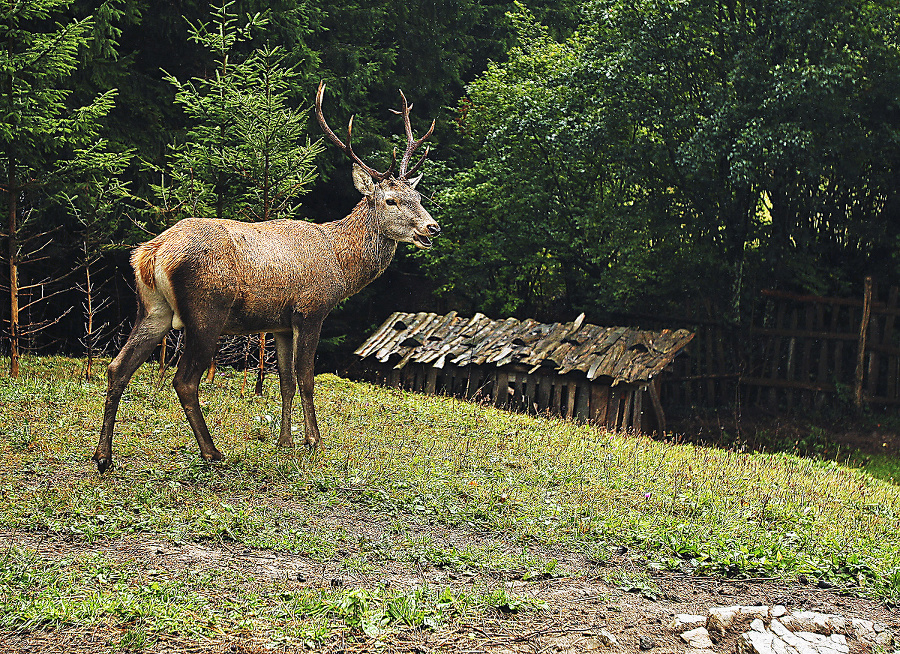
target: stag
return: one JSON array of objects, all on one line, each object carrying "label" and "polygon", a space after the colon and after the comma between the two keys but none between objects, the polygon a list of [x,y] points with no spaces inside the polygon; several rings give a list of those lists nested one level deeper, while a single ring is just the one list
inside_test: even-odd
[{"label": "stag", "polygon": [[108,368],[108,387],[100,439],[93,457],[101,474],[112,465],[112,439],[119,401],[131,377],[171,329],[184,329],[184,346],[172,383],[205,461],[221,460],[200,408],[198,391],[201,374],[210,365],[220,334],[274,333],[282,403],[282,416],[278,447],[292,447],[291,408],[298,384],[304,418],[304,445],[314,449],[321,441],[313,402],[314,359],[323,320],[340,301],[354,294],[381,275],[391,261],[399,242],[410,243],[421,249],[428,249],[441,228],[421,205],[421,196],[415,189],[422,176],[414,177],[428,156],[428,148],[411,168],[411,157],[433,131],[435,122],[423,137],[415,139],[409,117],[411,108],[401,90],[403,120],[408,143],[395,176],[396,153],[387,171],[381,173],[365,164],[351,149],[352,116],[348,128],[346,145],[328,126],[321,110],[325,84],[319,84],[316,100],[316,118],[327,137],[352,160],[352,179],[363,198],[345,219],[323,224],[287,219],[250,223],[219,219],[187,218],[135,249],[130,260],[135,273],[139,305],[136,322],[128,340]]}]

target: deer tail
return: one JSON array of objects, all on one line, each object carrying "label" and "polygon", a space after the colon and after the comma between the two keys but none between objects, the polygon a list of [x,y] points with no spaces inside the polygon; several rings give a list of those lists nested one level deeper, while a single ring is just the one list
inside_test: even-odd
[{"label": "deer tail", "polygon": [[161,243],[157,238],[153,240],[143,244],[134,250],[131,256],[131,264],[138,279],[143,282],[145,286],[151,289],[155,288],[156,284],[155,276],[156,256]]}]

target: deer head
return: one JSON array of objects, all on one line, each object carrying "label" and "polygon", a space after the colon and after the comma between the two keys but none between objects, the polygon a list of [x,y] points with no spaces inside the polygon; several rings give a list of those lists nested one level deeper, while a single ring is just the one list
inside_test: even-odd
[{"label": "deer head", "polygon": [[376,227],[381,235],[394,241],[410,243],[421,249],[429,249],[432,245],[431,238],[441,233],[440,227],[421,204],[422,196],[414,189],[423,176],[411,177],[421,168],[429,151],[428,146],[413,168],[408,167],[414,153],[432,133],[435,125],[434,120],[425,135],[415,140],[408,115],[412,108],[401,91],[402,111],[391,110],[403,117],[407,143],[397,175],[392,175],[397,162],[395,150],[390,167],[384,172],[380,172],[366,165],[352,149],[352,136],[353,116],[349,120],[346,144],[330,129],[323,115],[322,107],[325,85],[324,81],[319,84],[316,100],[316,116],[322,129],[331,141],[353,160],[353,180],[356,187],[364,196],[370,209],[369,214],[375,218]]}]

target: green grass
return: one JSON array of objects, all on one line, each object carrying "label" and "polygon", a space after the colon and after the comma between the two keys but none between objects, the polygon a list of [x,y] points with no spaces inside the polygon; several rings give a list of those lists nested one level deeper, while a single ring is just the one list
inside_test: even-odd
[{"label": "green grass", "polygon": [[[211,467],[199,460],[195,443],[167,378],[159,391],[154,367],[144,366],[130,385],[121,406],[114,445],[116,467],[100,478],[89,458],[95,447],[106,381],[80,382],[81,361],[62,358],[25,358],[21,379],[0,378],[0,528],[58,536],[88,544],[133,534],[178,542],[201,541],[300,554],[318,561],[342,560],[347,569],[362,570],[380,561],[418,562],[497,578],[539,579],[559,573],[552,551],[571,550],[601,561],[617,545],[638,550],[656,568],[691,570],[702,575],[819,579],[888,602],[900,602],[900,490],[895,460],[871,460],[861,469],[783,454],[749,454],[620,435],[569,422],[516,415],[447,398],[414,395],[321,375],[315,389],[324,446],[316,453],[277,450],[278,384],[270,377],[265,397],[239,397],[240,374],[225,372],[201,391],[206,417],[225,462]],[[410,591],[352,588],[305,591],[254,588],[242,579],[211,582],[188,575],[150,579],[141,561],[120,562],[88,557],[63,565],[23,549],[7,551],[0,591],[0,628],[101,623],[115,625],[133,647],[156,634],[198,629],[207,637],[269,629],[272,638],[321,639],[336,626],[371,634],[391,626],[429,626],[480,611],[536,608],[498,583],[462,595],[448,587]],[[391,537],[383,542],[321,525],[323,512],[353,509],[393,526]],[[407,524],[435,523],[465,533],[490,533],[505,544],[447,544],[404,533]],[[26,576],[15,576],[23,557],[35,557]],[[222,583],[234,598],[238,611],[222,598]],[[112,581],[99,582],[96,570],[109,568]],[[622,585],[644,585],[652,591],[651,582],[621,580]],[[38,600],[41,593],[58,597],[56,602]]]}]

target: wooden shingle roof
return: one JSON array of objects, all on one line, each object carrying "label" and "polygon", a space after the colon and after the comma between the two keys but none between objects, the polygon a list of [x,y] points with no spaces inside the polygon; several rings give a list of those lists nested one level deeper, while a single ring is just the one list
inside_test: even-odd
[{"label": "wooden shingle roof", "polygon": [[455,311],[447,314],[395,312],[354,352],[363,359],[372,357],[385,364],[395,355],[400,357],[394,367],[400,369],[410,362],[428,364],[441,369],[448,363],[456,366],[477,365],[503,366],[509,364],[529,365],[531,373],[543,367],[555,370],[559,375],[580,370],[590,381],[599,377],[611,377],[613,385],[620,383],[646,382],[659,374],[690,341],[695,334],[686,330],[647,331],[624,327],[603,327],[583,323],[584,315],[572,322],[547,324],[528,319],[522,321],[512,318],[493,320],[481,314],[468,318],[459,317]]}]

